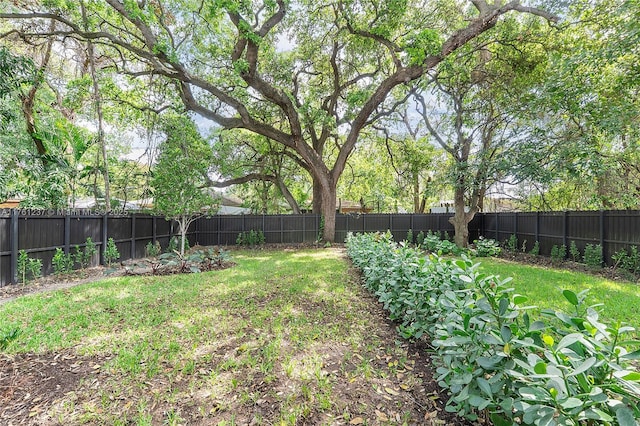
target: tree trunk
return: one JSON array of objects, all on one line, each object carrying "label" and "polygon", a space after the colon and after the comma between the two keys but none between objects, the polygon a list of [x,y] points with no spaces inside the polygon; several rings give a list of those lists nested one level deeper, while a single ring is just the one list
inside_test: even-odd
[{"label": "tree trunk", "polygon": [[413,193],[414,209],[414,213],[422,213],[421,208],[421,203],[420,190],[419,179],[417,175],[413,175]]},{"label": "tree trunk", "polygon": [[474,218],[476,209],[472,208],[469,212],[465,212],[465,208],[464,189],[461,187],[456,189],[454,199],[454,207],[455,211],[454,216],[449,219],[449,221],[454,227],[455,234],[454,237],[454,241],[457,246],[463,248],[468,247],[469,241],[469,236],[468,223]]},{"label": "tree trunk", "polygon": [[181,236],[180,249],[180,253],[181,257],[184,257],[185,247],[185,242],[187,229],[189,225],[189,222],[187,217],[186,216],[182,216],[179,222],[180,232]]},{"label": "tree trunk", "polygon": [[[87,54],[89,62],[89,69],[93,86],[94,98],[98,122],[98,142],[102,156],[104,168],[102,172],[104,181],[105,201],[105,208],[108,213],[111,209],[110,179],[108,169],[108,157],[104,132],[101,94],[98,80],[96,70],[94,46],[90,39],[87,43]],[[83,21],[86,30],[88,30],[88,23],[84,0],[81,3],[81,9]]]},{"label": "tree trunk", "polygon": [[[321,212],[324,222],[324,227],[322,237],[323,241],[331,243],[335,241],[336,204],[336,190],[335,185],[333,185],[330,178],[327,178],[325,183],[321,188]],[[315,199],[314,204],[315,206]]]},{"label": "tree trunk", "polygon": [[318,179],[312,175],[313,196],[312,205],[312,214],[323,214],[322,207],[322,187]]}]

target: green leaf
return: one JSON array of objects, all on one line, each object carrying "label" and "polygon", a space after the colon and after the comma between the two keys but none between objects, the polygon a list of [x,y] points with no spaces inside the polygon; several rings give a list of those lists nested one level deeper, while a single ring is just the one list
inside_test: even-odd
[{"label": "green leaf", "polygon": [[509,326],[503,325],[501,329],[501,336],[503,340],[503,342],[509,342],[512,336],[512,332]]},{"label": "green leaf", "polygon": [[637,423],[634,417],[634,414],[632,410],[625,406],[622,406],[616,410],[616,418],[618,422],[619,426],[637,426]]},{"label": "green leaf", "polygon": [[534,366],[534,370],[536,374],[546,374],[547,372],[547,365],[544,361],[540,361]]},{"label": "green leaf", "polygon": [[[634,381],[640,381],[640,372],[634,372],[636,371],[632,372],[626,372],[627,374],[621,376],[617,374],[615,374],[616,376],[621,378],[625,380]],[[622,372],[616,372],[619,373],[624,373],[624,371]]]},{"label": "green leaf", "polygon": [[579,301],[577,295],[573,292],[569,290],[563,290],[563,295],[572,305],[577,306],[579,305]]},{"label": "green leaf", "polygon": [[580,407],[584,404],[583,403],[580,399],[573,397],[569,397],[564,401],[560,403],[561,407],[562,407],[567,410],[575,408]]},{"label": "green leaf", "polygon": [[613,421],[613,418],[608,414],[596,408],[590,408],[581,413],[583,414],[585,418],[609,422]]},{"label": "green leaf", "polygon": [[569,377],[577,375],[582,373],[586,371],[596,364],[596,360],[597,361],[595,357],[590,357],[585,360],[581,365],[572,372],[568,375]]},{"label": "green leaf", "polygon": [[636,360],[640,359],[640,350],[636,350],[636,351],[629,353],[626,354],[620,357],[621,359],[630,360]]},{"label": "green leaf", "polygon": [[467,275],[459,275],[460,280],[461,280],[466,283],[472,283],[473,281],[473,279]]},{"label": "green leaf", "polygon": [[521,305],[527,302],[528,300],[529,299],[525,296],[521,295],[514,295],[513,299],[513,303],[516,305]]},{"label": "green leaf", "polygon": [[532,331],[536,331],[543,330],[547,328],[547,325],[542,321],[534,321],[531,325],[530,330]]},{"label": "green leaf", "polygon": [[572,333],[563,337],[561,341],[558,344],[556,349],[559,350],[566,347],[571,345],[577,342],[582,341],[583,337],[582,334],[578,333]]},{"label": "green leaf", "polygon": [[499,305],[499,314],[500,316],[504,315],[507,310],[509,306],[509,300],[505,298],[504,298],[500,300]]},{"label": "green leaf", "polygon": [[[600,387],[595,387],[589,392],[589,396],[592,401],[597,402],[605,402],[608,398],[607,393],[606,395]],[[579,376],[579,378],[581,377],[583,376]]]},{"label": "green leaf", "polygon": [[487,396],[492,397],[492,392],[491,387],[489,383],[486,379],[479,377],[476,380],[481,391],[484,392]]},{"label": "green leaf", "polygon": [[531,387],[523,387],[518,391],[525,400],[528,400],[538,402],[546,401],[550,399],[548,392],[542,389]]},{"label": "green leaf", "polygon": [[470,395],[469,400],[468,399],[469,404],[480,409],[482,409],[486,407],[489,403],[486,399],[478,395]]}]

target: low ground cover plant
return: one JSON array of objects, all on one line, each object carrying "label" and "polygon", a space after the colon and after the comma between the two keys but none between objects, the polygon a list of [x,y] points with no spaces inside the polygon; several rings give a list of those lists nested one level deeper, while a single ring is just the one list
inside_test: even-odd
[{"label": "low ground cover plant", "polygon": [[585,292],[561,291],[573,309],[569,312],[546,310],[537,318],[530,316],[526,297],[514,293],[508,285],[510,280],[480,273],[479,266],[465,257],[459,260],[443,259],[433,255],[426,257],[417,250],[396,245],[389,234],[348,235],[347,250],[355,265],[363,271],[365,287],[377,295],[393,319],[399,323],[399,332],[406,338],[426,337],[434,348],[433,361],[437,368],[439,384],[451,393],[446,409],[473,420],[482,415],[488,416],[495,425],[529,424],[534,425],[571,425],[604,424],[635,425],[640,416],[640,373],[632,369],[630,362],[640,358],[637,341],[627,341],[626,336],[634,330],[619,324],[608,325],[600,319],[595,306],[585,306]]},{"label": "low ground cover plant", "polygon": [[481,257],[490,257],[499,256],[502,250],[501,250],[500,245],[496,240],[480,237],[479,239],[474,241],[475,248],[475,252],[476,256]]},{"label": "low ground cover plant", "polygon": [[125,272],[131,275],[148,274],[150,267],[152,275],[164,275],[176,273],[197,273],[224,268],[231,265],[231,257],[228,251],[221,248],[210,247],[200,249],[192,250],[183,256],[177,251],[169,252],[135,262],[125,266]]},{"label": "low ground cover plant", "polygon": [[440,233],[434,233],[430,230],[420,238],[417,239],[420,240],[419,247],[431,253],[435,253],[441,255],[455,254],[458,255],[465,251],[448,239],[448,234],[445,232],[445,238],[441,240]]}]

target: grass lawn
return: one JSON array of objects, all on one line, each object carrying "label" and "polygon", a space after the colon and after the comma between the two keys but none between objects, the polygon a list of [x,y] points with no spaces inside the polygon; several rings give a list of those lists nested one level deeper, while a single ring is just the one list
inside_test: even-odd
[{"label": "grass lawn", "polygon": [[578,272],[537,266],[525,265],[506,260],[493,258],[483,258],[477,260],[482,264],[481,269],[484,273],[514,278],[509,286],[515,288],[515,292],[529,297],[528,304],[537,306],[541,308],[550,308],[572,312],[576,312],[561,294],[563,290],[568,289],[576,293],[586,289],[590,289],[586,304],[591,305],[601,303],[605,305],[597,308],[602,314],[601,319],[608,324],[612,324],[616,321],[621,321],[640,330],[640,288],[637,284],[624,282],[615,282],[605,278]]},{"label": "grass lawn", "polygon": [[0,330],[18,326],[22,333],[0,357],[0,418],[22,424],[240,425],[353,424],[423,424],[427,414],[435,422],[442,413],[435,410],[437,398],[425,388],[422,378],[428,354],[419,355],[399,340],[376,303],[350,275],[348,263],[339,249],[288,251],[244,251],[232,253],[237,266],[221,271],[177,276],[113,278],[60,291],[23,297],[0,306]]}]

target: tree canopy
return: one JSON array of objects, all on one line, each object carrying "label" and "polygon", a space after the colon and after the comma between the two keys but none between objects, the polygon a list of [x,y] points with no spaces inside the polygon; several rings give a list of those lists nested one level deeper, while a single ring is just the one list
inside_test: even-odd
[{"label": "tree canopy", "polygon": [[[298,1],[114,0],[74,2],[62,0],[16,1],[0,5],[0,37],[11,50],[2,50],[2,114],[13,119],[0,137],[14,140],[0,170],[0,195],[20,192],[14,182],[27,176],[60,195],[48,197],[68,202],[78,187],[103,199],[111,182],[113,195],[126,193],[113,141],[131,130],[154,143],[167,137],[160,123],[165,115],[179,113],[211,128],[211,164],[216,169],[202,185],[222,187],[240,183],[257,211],[278,211],[285,203],[295,212],[311,199],[314,211],[324,216],[324,239],[333,241],[337,198],[347,197],[386,210],[422,211],[430,200],[446,196],[457,200],[456,212],[468,211],[466,217],[453,219],[462,225],[481,209],[488,190],[497,183],[512,185],[509,196],[520,197],[521,205],[542,208],[581,206],[593,208],[634,207],[640,183],[637,167],[638,65],[638,1],[586,2],[524,4],[517,1],[383,0]],[[73,134],[83,139],[85,148],[75,143]],[[10,165],[21,164],[17,176]],[[460,227],[460,243],[466,239]]]}]

